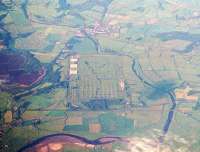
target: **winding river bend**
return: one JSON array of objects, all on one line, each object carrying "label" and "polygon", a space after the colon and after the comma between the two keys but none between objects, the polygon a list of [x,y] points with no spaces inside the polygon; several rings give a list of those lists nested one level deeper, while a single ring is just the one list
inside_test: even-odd
[{"label": "winding river bend", "polygon": [[116,142],[128,142],[128,140],[124,139],[124,138],[112,136],[108,137],[102,137],[94,140],[90,140],[86,138],[80,136],[69,134],[59,133],[61,134],[55,134],[44,136],[30,143],[29,143],[20,149],[18,152],[36,152],[43,148],[48,146],[50,144],[61,144],[62,146],[68,143],[69,144],[73,144],[81,147],[88,148],[95,148],[95,146],[101,145],[108,144]]},{"label": "winding river bend", "polygon": [[[168,94],[171,100],[171,107],[168,113],[168,116],[166,120],[162,130],[163,132],[163,136],[165,136],[167,134],[171,124],[174,116],[174,112],[176,108],[176,99],[175,99],[173,91],[169,90],[168,91],[167,89],[166,94]],[[139,63],[136,59],[133,59],[132,69],[136,76],[146,85],[154,89],[160,89],[158,88],[146,79],[145,75],[144,75],[141,67]]]}]

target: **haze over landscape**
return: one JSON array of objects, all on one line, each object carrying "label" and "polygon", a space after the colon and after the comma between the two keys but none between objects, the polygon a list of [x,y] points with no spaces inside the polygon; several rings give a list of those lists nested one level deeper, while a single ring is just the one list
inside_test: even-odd
[{"label": "haze over landscape", "polygon": [[200,1],[196,0],[61,0],[0,0],[0,151],[5,152],[128,152],[200,152],[200,147],[200,29]]}]

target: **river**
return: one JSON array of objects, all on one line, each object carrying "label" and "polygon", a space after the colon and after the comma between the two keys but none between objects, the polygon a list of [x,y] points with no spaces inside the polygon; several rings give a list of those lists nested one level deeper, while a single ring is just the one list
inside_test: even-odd
[{"label": "river", "polygon": [[[171,107],[168,113],[168,115],[163,127],[162,132],[163,130],[163,136],[167,134],[171,124],[174,116],[174,112],[176,108],[176,101],[173,93],[170,89],[168,90],[164,90],[169,96],[171,100]],[[156,86],[152,84],[152,83],[148,81],[143,73],[142,69],[139,63],[136,59],[133,59],[132,69],[136,76],[145,84],[150,87],[154,89],[158,89],[160,88],[156,88]]]},{"label": "river", "polygon": [[59,134],[55,134],[44,136],[33,141],[34,142],[29,143],[20,149],[19,150],[18,152],[37,152],[37,150],[43,147],[48,146],[48,144],[55,143],[59,144],[63,144],[63,145],[68,143],[78,145],[82,147],[90,147],[95,148],[95,146],[108,144],[113,143],[118,141],[119,142],[128,142],[128,140],[124,139],[124,138],[112,136],[104,137],[99,138],[94,140],[90,140],[86,138],[79,136],[71,134],[57,133]]}]

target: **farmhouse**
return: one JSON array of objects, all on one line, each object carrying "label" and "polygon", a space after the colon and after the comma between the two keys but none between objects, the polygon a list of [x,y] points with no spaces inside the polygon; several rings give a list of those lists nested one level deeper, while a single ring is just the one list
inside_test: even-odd
[{"label": "farmhouse", "polygon": [[176,89],[175,92],[176,99],[177,101],[182,100],[186,100],[191,102],[195,102],[198,101],[198,96],[189,95],[189,94],[192,90],[193,89],[188,86],[182,89]]}]

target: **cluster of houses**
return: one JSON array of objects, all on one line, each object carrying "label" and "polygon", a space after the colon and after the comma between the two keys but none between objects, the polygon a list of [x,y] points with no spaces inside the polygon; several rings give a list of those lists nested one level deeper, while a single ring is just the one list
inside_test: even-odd
[{"label": "cluster of houses", "polygon": [[198,96],[190,95],[189,95],[192,90],[193,89],[188,86],[185,86],[187,87],[175,89],[175,94],[177,102],[178,101],[184,101],[193,102],[197,102],[198,100]]}]

